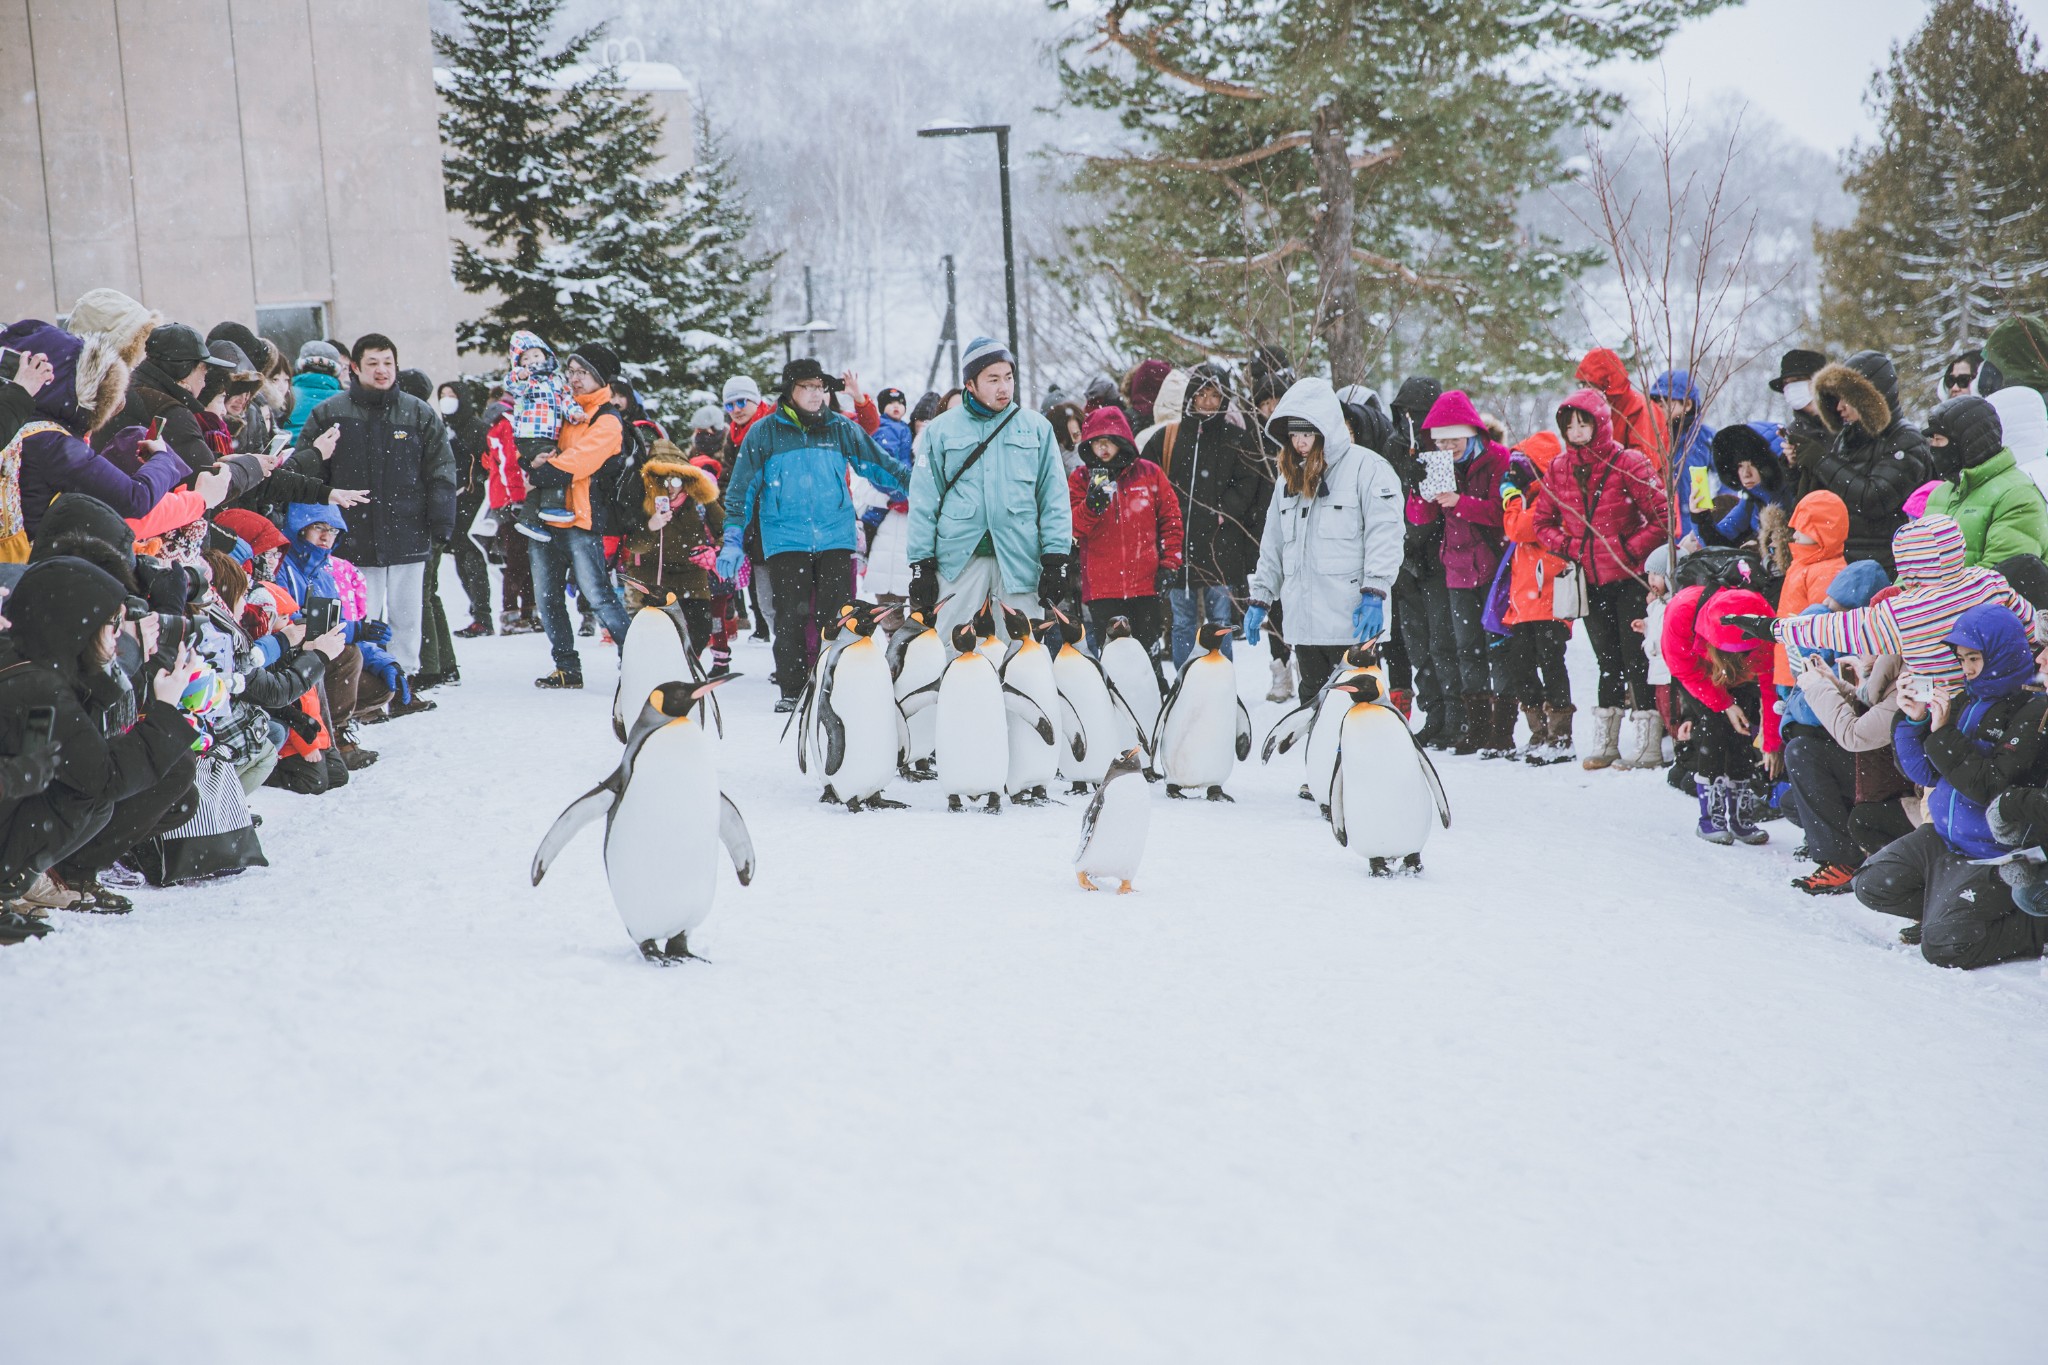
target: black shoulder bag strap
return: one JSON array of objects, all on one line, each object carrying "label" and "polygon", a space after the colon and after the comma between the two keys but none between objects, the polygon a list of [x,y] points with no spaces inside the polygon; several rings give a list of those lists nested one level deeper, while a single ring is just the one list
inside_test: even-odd
[{"label": "black shoulder bag strap", "polygon": [[934,525],[935,531],[942,517],[945,501],[950,492],[983,455],[989,446],[1014,417],[1022,404],[1013,401],[1009,414],[972,450],[956,473],[942,480],[940,488],[937,508],[934,514]]}]

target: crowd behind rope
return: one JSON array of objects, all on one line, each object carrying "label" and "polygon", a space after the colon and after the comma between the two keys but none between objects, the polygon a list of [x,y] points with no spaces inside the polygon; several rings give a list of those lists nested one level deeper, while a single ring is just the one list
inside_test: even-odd
[{"label": "crowd behind rope", "polygon": [[[737,374],[678,423],[646,411],[608,345],[515,332],[493,388],[405,370],[389,337],[307,343],[291,358],[235,322],[202,334],[112,290],[93,290],[59,324],[22,320],[0,334],[0,615],[0,938],[45,933],[50,910],[126,911],[132,887],[229,877],[264,861],[252,799],[265,788],[316,798],[372,765],[364,727],[433,710],[428,691],[460,682],[456,640],[544,632],[552,661],[538,688],[580,689],[584,640],[615,648],[642,603],[673,606],[708,674],[724,674],[742,632],[772,643],[777,711],[794,710],[841,608],[860,596],[941,633],[999,604],[1062,627],[1093,653],[1114,626],[1144,642],[1164,675],[1186,663],[1202,625],[1227,626],[1270,665],[1269,701],[1314,700],[1352,645],[1375,641],[1397,706],[1426,747],[1487,760],[1667,772],[1711,844],[1760,845],[1780,817],[1800,828],[1807,894],[1847,893],[1901,919],[1930,962],[1967,967],[2039,954],[2048,938],[2048,895],[2036,849],[2048,828],[2038,604],[2048,603],[2048,323],[2015,317],[1950,365],[1917,424],[1887,356],[1787,351],[1771,384],[1784,409],[1714,426],[1693,377],[1669,371],[1639,392],[1614,350],[1589,352],[1546,429],[1514,438],[1472,391],[1416,374],[1380,394],[1301,375],[1272,347],[1234,364],[1150,359],[1031,409],[1017,393],[1014,357],[988,337],[969,342],[958,388],[918,399],[795,359],[769,390]],[[1565,653],[1581,627],[1598,666],[1585,751]],[[451,631],[438,587],[451,557],[472,619]]]}]

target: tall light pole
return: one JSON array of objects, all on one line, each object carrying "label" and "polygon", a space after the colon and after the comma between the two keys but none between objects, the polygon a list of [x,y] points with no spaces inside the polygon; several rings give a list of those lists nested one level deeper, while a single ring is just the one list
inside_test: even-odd
[{"label": "tall light pole", "polygon": [[[1005,266],[1008,345],[1012,358],[1019,357],[1017,274],[1013,235],[1009,157],[1010,125],[971,125],[944,123],[920,128],[919,137],[947,137],[992,134],[996,137],[999,167],[1001,209]],[[1017,386],[1020,399],[1024,389],[1020,372]]]}]

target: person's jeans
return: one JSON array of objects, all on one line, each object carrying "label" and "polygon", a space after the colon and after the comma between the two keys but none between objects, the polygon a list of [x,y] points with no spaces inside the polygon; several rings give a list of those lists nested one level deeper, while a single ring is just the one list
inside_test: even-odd
[{"label": "person's jeans", "polygon": [[623,644],[630,622],[623,605],[610,580],[605,561],[602,537],[581,527],[553,530],[550,542],[529,542],[529,555],[536,599],[556,667],[567,674],[582,676],[574,629],[564,599],[565,582],[573,570],[579,596],[589,601],[616,644]]},{"label": "person's jeans", "polygon": [[[1169,587],[1163,595],[1170,607],[1172,622],[1172,654],[1176,669],[1183,665],[1195,648],[1197,627],[1202,624],[1235,625],[1237,618],[1232,589],[1226,585],[1187,587]],[[1221,647],[1225,656],[1234,658],[1231,637],[1226,636]]]}]

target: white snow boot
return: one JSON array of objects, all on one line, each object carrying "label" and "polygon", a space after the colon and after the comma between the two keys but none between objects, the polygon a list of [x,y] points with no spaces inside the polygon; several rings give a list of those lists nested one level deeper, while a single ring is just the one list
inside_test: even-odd
[{"label": "white snow boot", "polygon": [[1266,700],[1273,702],[1285,702],[1293,700],[1295,693],[1294,683],[1291,676],[1290,659],[1276,659],[1271,664],[1272,678]]},{"label": "white snow boot", "polygon": [[1620,707],[1596,707],[1593,711],[1596,735],[1593,749],[1582,762],[1582,768],[1589,771],[1610,768],[1619,757],[1618,740],[1624,713]]},{"label": "white snow boot", "polygon": [[1664,731],[1660,714],[1653,709],[1628,712],[1632,731],[1629,742],[1623,745],[1621,754],[1612,765],[1616,770],[1659,769],[1666,766],[1663,754]]}]

